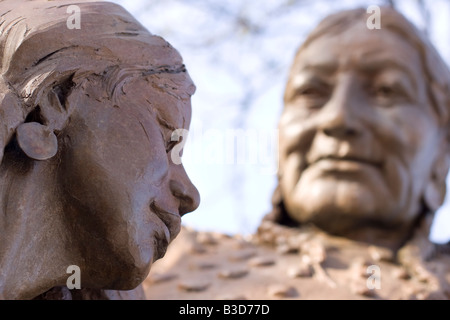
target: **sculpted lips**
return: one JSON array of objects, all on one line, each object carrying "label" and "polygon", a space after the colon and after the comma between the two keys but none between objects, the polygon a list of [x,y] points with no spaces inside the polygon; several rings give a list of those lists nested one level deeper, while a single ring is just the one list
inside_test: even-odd
[{"label": "sculpted lips", "polygon": [[321,156],[311,163],[312,164],[316,163],[323,160],[340,161],[347,161],[356,162],[364,164],[371,165],[377,167],[381,167],[382,165],[380,161],[377,161],[361,157],[355,156],[342,156],[328,155],[326,156]]},{"label": "sculpted lips", "polygon": [[158,206],[155,201],[152,201],[150,205],[151,211],[155,213],[158,217],[164,223],[165,227],[165,237],[168,245],[174,237],[175,238],[179,231],[181,223],[181,216],[177,213],[167,211]]},{"label": "sculpted lips", "polygon": [[325,169],[333,169],[345,171],[350,170],[361,168],[363,166],[368,166],[373,167],[377,169],[381,169],[383,165],[382,161],[354,154],[350,154],[341,156],[333,154],[328,154],[326,155],[321,155],[314,157],[308,162],[306,167],[317,165],[321,165]]}]

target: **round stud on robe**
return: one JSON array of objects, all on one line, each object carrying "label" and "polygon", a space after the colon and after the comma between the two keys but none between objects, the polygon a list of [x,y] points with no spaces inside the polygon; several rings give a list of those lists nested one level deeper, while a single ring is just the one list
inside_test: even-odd
[{"label": "round stud on robe", "polygon": [[28,123],[24,123],[18,126],[16,133],[17,135],[17,140],[20,147],[27,156],[33,159],[38,160],[46,160],[52,158],[57,152],[58,146],[57,139],[54,133],[47,128],[47,127],[36,122],[30,122]]}]

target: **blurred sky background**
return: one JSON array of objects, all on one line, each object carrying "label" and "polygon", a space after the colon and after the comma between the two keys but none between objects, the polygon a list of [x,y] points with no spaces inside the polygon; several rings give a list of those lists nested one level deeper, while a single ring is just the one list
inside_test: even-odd
[{"label": "blurred sky background", "polygon": [[[232,234],[249,234],[255,231],[262,218],[271,208],[270,200],[276,184],[277,161],[276,157],[277,123],[282,107],[282,98],[287,75],[295,52],[308,33],[326,16],[339,10],[360,7],[367,8],[371,5],[393,5],[429,36],[436,47],[446,61],[450,63],[450,0],[393,0],[389,1],[331,0],[144,0],[110,0],[123,6],[152,33],[163,37],[181,53],[189,72],[198,89],[192,99],[193,114],[189,137],[185,147],[183,158],[187,173],[201,194],[201,205],[196,211],[183,217],[183,224],[199,230],[217,231]],[[437,213],[430,238],[436,242],[447,242],[450,238],[450,191],[444,204]]]}]

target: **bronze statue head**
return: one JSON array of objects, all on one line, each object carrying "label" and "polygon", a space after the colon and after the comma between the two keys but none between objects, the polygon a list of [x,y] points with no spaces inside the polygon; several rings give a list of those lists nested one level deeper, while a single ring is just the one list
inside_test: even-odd
[{"label": "bronze statue head", "polygon": [[[0,139],[3,143],[1,169],[1,195],[0,250],[1,256],[0,296],[7,298],[31,298],[53,287],[66,284],[68,265],[80,266],[82,287],[103,289],[132,290],[145,279],[153,262],[163,256],[169,243],[180,231],[181,215],[195,210],[199,203],[198,192],[189,179],[182,165],[172,162],[174,147],[183,141],[172,134],[176,129],[189,129],[191,114],[190,98],[196,89],[178,52],[163,39],[150,33],[120,6],[106,2],[78,1],[3,1],[0,5],[2,16],[0,43],[1,70],[0,113],[1,122]],[[69,29],[67,7],[74,4],[80,8],[81,29]]]},{"label": "bronze statue head", "polygon": [[445,181],[449,166],[449,109],[450,72],[431,44],[414,26],[395,10],[381,7],[381,29],[368,29],[366,25],[368,15],[364,9],[355,9],[334,14],[324,19],[311,33],[296,54],[285,90],[284,107],[279,124],[280,136],[280,159],[279,184],[274,195],[274,211],[271,218],[281,222],[303,224],[311,223],[330,233],[345,236],[367,228],[386,230],[404,239],[419,219],[428,212],[433,212],[442,204],[445,194]]}]

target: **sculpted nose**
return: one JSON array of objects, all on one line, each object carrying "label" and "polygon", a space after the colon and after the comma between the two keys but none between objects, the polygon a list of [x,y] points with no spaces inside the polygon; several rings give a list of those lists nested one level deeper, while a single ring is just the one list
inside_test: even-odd
[{"label": "sculpted nose", "polygon": [[174,175],[169,184],[170,189],[173,195],[178,198],[180,202],[179,207],[179,213],[181,216],[185,214],[193,211],[197,209],[200,203],[200,196],[198,191],[196,187],[192,183],[186,173],[182,165],[177,165],[178,169],[178,174]]},{"label": "sculpted nose", "polygon": [[357,135],[358,131],[356,125],[342,114],[344,112],[340,112],[339,114],[335,113],[330,115],[328,121],[326,121],[322,127],[322,130],[327,136],[331,136],[341,138],[352,137]]},{"label": "sculpted nose", "polygon": [[355,95],[355,88],[352,88],[352,82],[350,78],[343,78],[336,88],[331,98],[321,111],[323,112],[321,121],[320,128],[325,135],[340,138],[348,138],[357,136],[361,130],[361,123],[358,114],[357,106],[361,103],[358,99],[357,95]]}]

